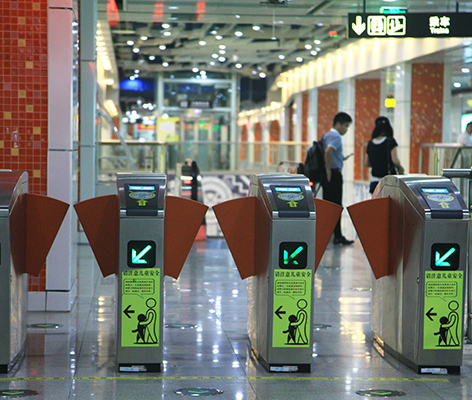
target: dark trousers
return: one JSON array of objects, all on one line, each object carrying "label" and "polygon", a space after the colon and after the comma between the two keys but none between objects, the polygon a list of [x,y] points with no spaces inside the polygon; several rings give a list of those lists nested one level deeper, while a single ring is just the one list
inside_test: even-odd
[{"label": "dark trousers", "polygon": [[[330,201],[341,206],[342,206],[343,188],[343,177],[341,171],[337,169],[331,169],[331,181],[324,180],[322,183],[323,191],[323,200]],[[334,230],[335,238],[342,238],[341,227],[341,219],[340,217]]]}]

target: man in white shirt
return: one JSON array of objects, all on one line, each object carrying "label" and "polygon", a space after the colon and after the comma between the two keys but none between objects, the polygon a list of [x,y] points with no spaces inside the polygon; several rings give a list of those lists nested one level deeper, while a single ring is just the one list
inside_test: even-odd
[{"label": "man in white shirt", "polygon": [[471,133],[472,135],[472,122],[469,122],[466,127],[465,131],[460,134],[457,141],[460,144],[466,146],[472,146]]}]

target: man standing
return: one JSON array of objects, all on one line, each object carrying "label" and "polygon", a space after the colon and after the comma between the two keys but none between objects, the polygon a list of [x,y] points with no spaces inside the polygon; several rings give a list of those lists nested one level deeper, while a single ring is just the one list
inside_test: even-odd
[{"label": "man standing", "polygon": [[472,146],[471,133],[472,135],[472,122],[469,122],[466,127],[465,131],[460,134],[458,138],[458,143],[465,146]]},{"label": "man standing", "polygon": [[[345,135],[349,127],[352,122],[352,118],[346,112],[340,112],[334,117],[333,124],[333,128],[323,136],[322,140],[325,158],[326,172],[326,179],[322,181],[323,193],[323,199],[342,206],[343,189],[343,181],[342,170],[344,158],[343,153],[342,139],[341,136]],[[354,242],[345,238],[341,232],[341,217],[338,221],[334,231],[334,244],[350,245]]]}]

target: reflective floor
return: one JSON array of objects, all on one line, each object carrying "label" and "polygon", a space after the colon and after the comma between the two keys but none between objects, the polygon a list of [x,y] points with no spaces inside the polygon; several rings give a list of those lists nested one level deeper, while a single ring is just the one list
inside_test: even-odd
[{"label": "reflective floor", "polygon": [[[407,399],[472,399],[472,350],[466,345],[461,375],[419,375],[389,355],[382,358],[372,345],[371,318],[371,273],[358,240],[352,247],[329,246],[316,275],[315,288],[314,341],[312,373],[284,374],[268,373],[253,357],[248,349],[247,320],[247,283],[240,278],[224,240],[210,239],[205,242],[196,242],[179,279],[165,278],[165,291],[164,372],[152,374],[117,374],[115,366],[115,339],[114,314],[115,278],[100,276],[89,247],[84,245],[79,247],[79,297],[71,313],[29,312],[27,324],[46,323],[61,324],[56,328],[28,328],[26,357],[12,372],[0,376],[0,390],[18,391],[31,389],[39,393],[33,399],[177,399],[181,396],[176,391],[193,395],[209,395],[214,388],[223,391],[217,398],[226,399],[361,399],[364,393],[358,391],[373,389],[375,396],[384,398],[403,393]],[[189,324],[185,330],[176,325]]]}]

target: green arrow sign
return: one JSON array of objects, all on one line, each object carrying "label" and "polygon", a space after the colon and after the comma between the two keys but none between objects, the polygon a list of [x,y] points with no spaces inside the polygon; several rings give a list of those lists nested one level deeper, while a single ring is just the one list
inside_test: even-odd
[{"label": "green arrow sign", "polygon": [[303,250],[303,246],[299,246],[296,250],[290,253],[286,250],[284,250],[284,264],[287,265],[290,263],[292,263],[296,265],[298,265],[298,261],[295,260],[296,256]]},{"label": "green arrow sign", "polygon": [[438,251],[436,251],[435,256],[435,264],[436,266],[447,267],[445,266],[449,267],[450,265],[450,263],[446,261],[449,257],[451,255],[455,252],[456,249],[453,247],[442,256],[440,254]]},{"label": "green arrow sign", "polygon": [[279,267],[285,269],[291,269],[295,268],[300,269],[306,268],[307,264],[307,244],[304,242],[282,242],[279,246]]},{"label": "green arrow sign", "polygon": [[135,264],[147,264],[147,261],[144,259],[142,257],[151,250],[152,246],[151,245],[147,245],[138,255],[137,251],[134,249],[132,249],[132,263]]}]

